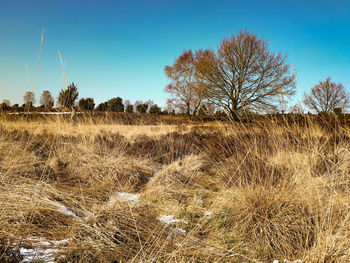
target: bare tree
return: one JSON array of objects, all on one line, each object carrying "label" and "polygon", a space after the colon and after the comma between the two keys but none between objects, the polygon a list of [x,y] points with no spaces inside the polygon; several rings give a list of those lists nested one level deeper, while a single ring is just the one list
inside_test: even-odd
[{"label": "bare tree", "polygon": [[348,108],[350,105],[350,95],[346,91],[343,85],[339,83],[332,82],[330,78],[328,78],[324,81],[321,81],[311,89],[310,93],[305,93],[303,102],[307,107],[320,113],[329,113],[336,108]]},{"label": "bare tree", "polygon": [[143,102],[149,106],[147,107],[149,111],[150,109],[154,104],[154,101],[150,99],[148,100],[145,102]]},{"label": "bare tree", "polygon": [[302,114],[304,113],[304,109],[300,103],[299,102],[297,103],[293,106],[289,107],[291,108],[289,109],[290,113],[295,114]]},{"label": "bare tree", "polygon": [[26,106],[29,107],[33,106],[35,103],[35,97],[34,92],[27,91],[24,96],[23,99]]},{"label": "bare tree", "polygon": [[40,105],[44,106],[45,109],[49,109],[53,107],[54,103],[54,99],[51,94],[50,91],[46,90],[44,90],[40,98]]},{"label": "bare tree", "polygon": [[295,83],[293,75],[290,71],[290,66],[285,62],[286,57],[280,53],[274,54],[268,49],[267,42],[259,39],[256,35],[247,31],[241,31],[236,35],[222,40],[216,53],[212,50],[201,50],[196,53],[196,71],[199,77],[203,79],[206,97],[211,101],[231,115],[237,121],[239,112],[243,110],[261,110],[265,111],[274,108],[284,100],[286,96],[293,95],[295,88]]},{"label": "bare tree", "polygon": [[125,106],[126,108],[128,105],[132,105],[131,104],[130,100],[127,99],[123,101],[125,102],[123,103]]},{"label": "bare tree", "polygon": [[136,111],[138,105],[143,104],[143,102],[138,100],[136,100],[133,106],[134,110]]},{"label": "bare tree", "polygon": [[208,114],[210,115],[214,115],[214,114],[216,110],[216,105],[212,103],[207,102],[206,104],[205,102],[205,105],[207,109]]},{"label": "bare tree", "polygon": [[165,109],[170,113],[171,113],[175,110],[174,108],[173,101],[170,99],[168,99],[166,103],[166,105]]},{"label": "bare tree", "polygon": [[4,104],[9,107],[11,106],[11,104],[9,100],[8,99],[4,99],[3,101],[3,105]]},{"label": "bare tree", "polygon": [[202,90],[201,82],[196,74],[195,61],[195,57],[191,50],[187,50],[189,51],[184,51],[182,55],[177,58],[172,66],[165,66],[164,72],[171,81],[171,83],[165,88],[165,92],[169,93],[171,97],[170,102],[171,100],[172,105],[181,112],[184,112],[191,116],[195,115],[199,108],[204,97]]}]

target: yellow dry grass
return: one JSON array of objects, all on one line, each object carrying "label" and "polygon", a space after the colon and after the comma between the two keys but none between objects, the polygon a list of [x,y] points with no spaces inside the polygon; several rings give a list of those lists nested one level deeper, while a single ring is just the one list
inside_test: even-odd
[{"label": "yellow dry grass", "polygon": [[[39,135],[44,132],[55,135],[72,136],[95,136],[101,134],[101,132],[110,133],[117,133],[125,137],[131,141],[140,136],[143,135],[151,137],[158,137],[158,136],[173,132],[178,131],[178,126],[174,125],[141,125],[133,126],[129,125],[113,124],[101,124],[97,125],[91,124],[80,124],[76,127],[73,127],[70,123],[66,121],[51,122],[49,123],[40,121],[28,122],[23,121],[21,122],[10,122],[6,123],[6,129],[11,130],[25,130],[34,135]],[[186,130],[187,132],[193,126],[188,126]]]},{"label": "yellow dry grass", "polygon": [[85,122],[73,128],[68,121],[5,121],[0,126],[0,262],[19,262],[24,259],[23,248],[33,249],[41,246],[39,240],[50,241],[56,249],[51,257],[61,262],[270,262],[274,260],[302,262],[350,262],[349,204],[350,200],[350,147],[349,128],[324,125],[311,121],[305,125],[297,123],[275,123],[271,121],[242,124],[203,123],[191,126],[182,125],[130,126],[104,123],[96,124]]}]

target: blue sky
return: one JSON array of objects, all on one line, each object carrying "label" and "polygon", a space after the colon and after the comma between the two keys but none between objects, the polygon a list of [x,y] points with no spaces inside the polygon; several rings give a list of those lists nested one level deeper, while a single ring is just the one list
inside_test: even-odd
[{"label": "blue sky", "polygon": [[[350,90],[350,0],[316,1],[211,1],[207,0],[195,1],[156,0],[142,1],[89,1],[62,0],[38,1],[0,0],[0,101],[8,99],[13,103],[23,104],[23,95],[28,90],[32,90],[40,46],[41,31],[45,27],[45,33],[35,93],[37,102],[43,90],[49,90],[56,98],[62,86],[63,78],[57,50],[61,52],[63,59],[67,59],[67,80],[73,81],[78,85],[79,97],[94,97],[96,104],[118,96],[132,101],[152,99],[162,107],[166,102],[167,94],[163,91],[168,82],[163,71],[165,65],[171,65],[184,49],[215,48],[224,37],[228,37],[243,28],[256,33],[261,38],[267,40],[272,51],[280,51],[288,54],[288,62],[295,65],[298,74],[300,93],[307,91],[320,80],[325,80],[329,75],[335,82],[341,82]],[[28,63],[29,74],[25,71]]]}]

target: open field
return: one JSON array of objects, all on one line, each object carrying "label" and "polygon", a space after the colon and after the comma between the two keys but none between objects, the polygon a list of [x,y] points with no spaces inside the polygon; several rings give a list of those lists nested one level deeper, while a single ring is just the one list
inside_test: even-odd
[{"label": "open field", "polygon": [[152,121],[137,119],[138,125],[117,124],[110,120],[78,119],[78,126],[72,127],[68,120],[59,116],[41,117],[37,120],[13,119],[1,115],[0,136],[0,262],[256,262],[350,262],[350,228],[348,223],[350,214],[350,127],[335,119],[331,122],[321,123],[305,118],[302,123],[290,121],[276,123],[272,119],[252,123],[189,123]]}]

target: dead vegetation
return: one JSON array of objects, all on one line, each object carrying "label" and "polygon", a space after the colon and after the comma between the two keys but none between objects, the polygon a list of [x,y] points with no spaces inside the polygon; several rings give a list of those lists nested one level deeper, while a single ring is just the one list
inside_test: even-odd
[{"label": "dead vegetation", "polygon": [[[30,126],[6,120],[1,123],[0,149],[0,262],[20,262],[28,256],[23,251],[37,252],[51,250],[50,258],[59,262],[271,262],[275,260],[299,260],[303,262],[350,262],[349,193],[350,129],[342,125],[321,125],[311,121],[305,124],[293,123],[277,124],[272,121],[241,124],[205,124],[193,126],[180,125],[172,127],[162,126],[167,132],[158,131],[156,136],[140,132],[131,137],[108,128],[86,123],[74,129],[63,121],[46,121],[44,128]],[[38,256],[34,261],[49,261]]]}]

